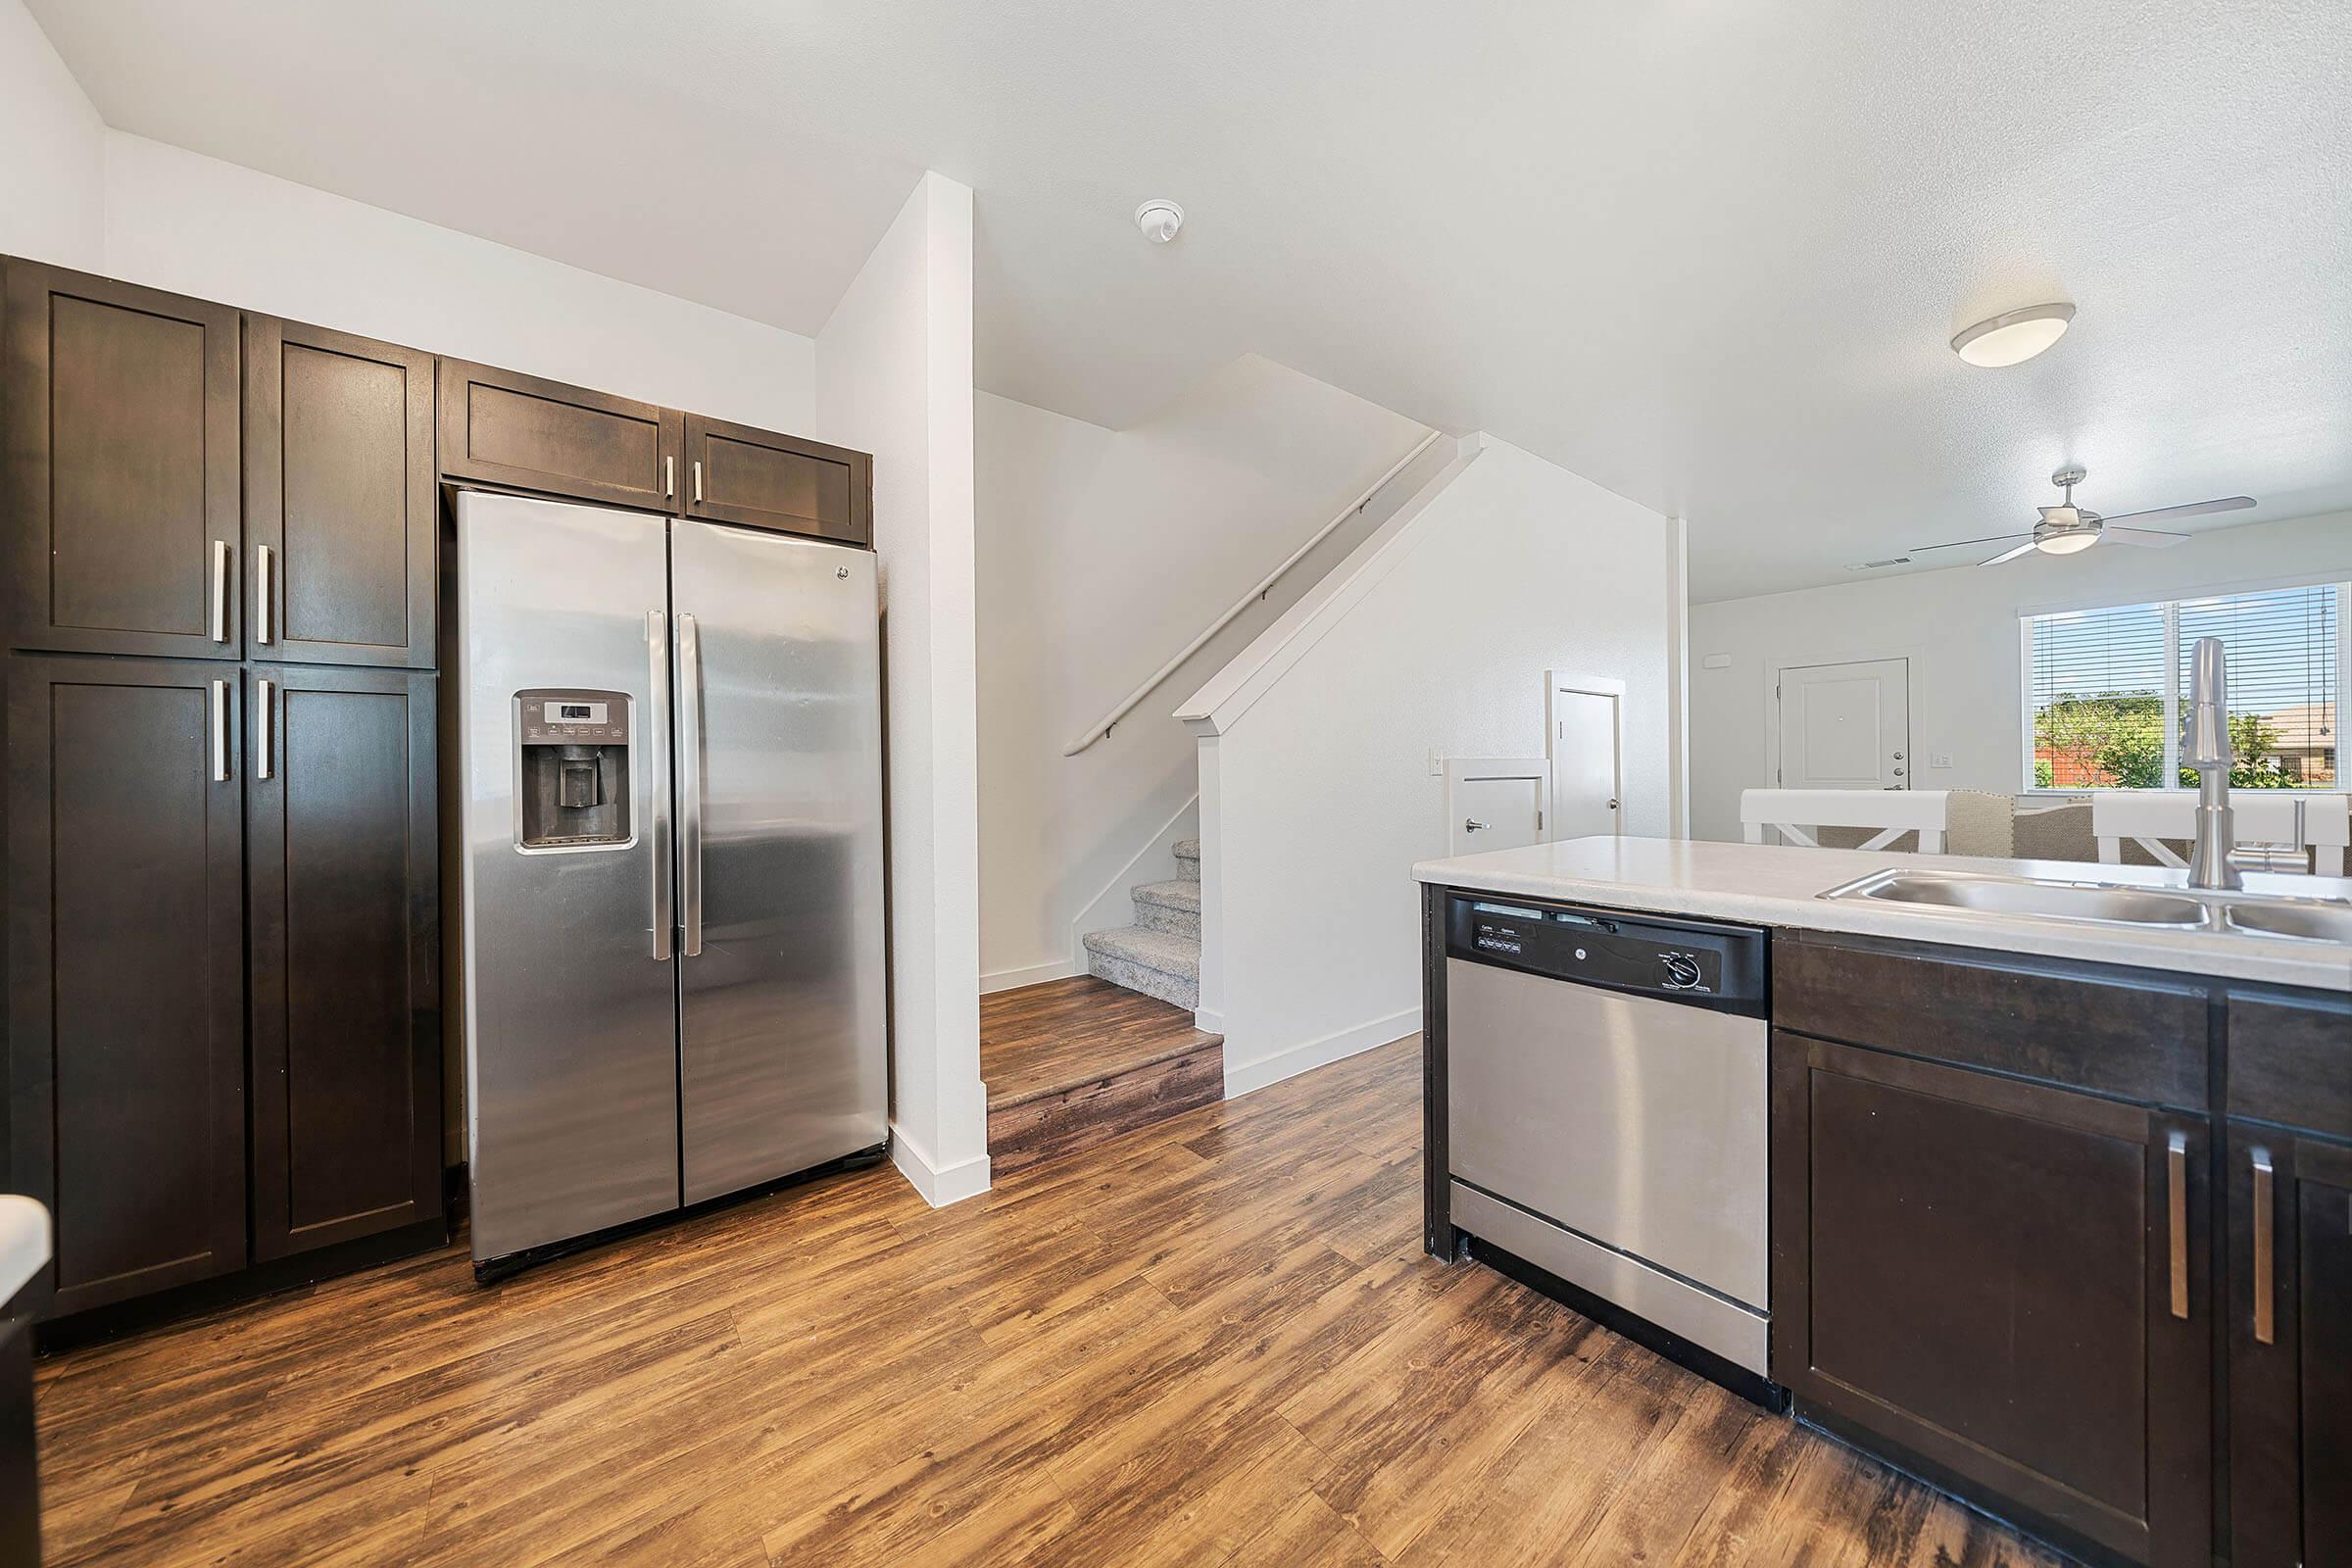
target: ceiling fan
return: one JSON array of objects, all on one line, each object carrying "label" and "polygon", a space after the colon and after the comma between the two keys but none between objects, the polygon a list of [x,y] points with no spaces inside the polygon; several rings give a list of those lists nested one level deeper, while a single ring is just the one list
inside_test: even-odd
[{"label": "ceiling fan", "polygon": [[1995,566],[2036,551],[2051,555],[2068,555],[2085,550],[2105,539],[2145,548],[2168,548],[2186,541],[2187,534],[2117,525],[2126,519],[2185,518],[2256,506],[2253,497],[2237,496],[2107,517],[2074,504],[2071,490],[2087,476],[2085,468],[2070,466],[2051,474],[2051,482],[2062,488],[2065,497],[2060,505],[2038,508],[2039,519],[2029,532],[1916,547],[1920,550],[1954,548],[2018,540],[2025,541],[1979,564]]}]

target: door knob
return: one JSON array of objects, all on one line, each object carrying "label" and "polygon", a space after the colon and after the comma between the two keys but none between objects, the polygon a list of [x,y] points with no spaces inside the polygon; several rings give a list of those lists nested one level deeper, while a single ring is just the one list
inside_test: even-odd
[{"label": "door knob", "polygon": [[1616,799],[1612,798],[1606,804],[1608,809],[1615,810],[1620,808],[1620,802]]},{"label": "door knob", "polygon": [[1898,762],[1904,760],[1905,754],[1901,751],[1897,751],[1892,754],[1892,759]]},{"label": "door knob", "polygon": [[1906,776],[1906,769],[1901,766],[1897,766],[1892,769],[1893,776],[1900,778]]},{"label": "door knob", "polygon": [[1464,822],[1464,829],[1468,832],[1475,832],[1485,830],[1489,827],[1489,823],[1472,818],[1466,818]]}]

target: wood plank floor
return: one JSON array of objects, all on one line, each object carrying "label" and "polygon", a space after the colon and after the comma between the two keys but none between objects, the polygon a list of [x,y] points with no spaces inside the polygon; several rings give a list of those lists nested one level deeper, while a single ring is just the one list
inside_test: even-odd
[{"label": "wood plank floor", "polygon": [[1683,1564],[1694,1568],[2048,1565],[2052,1558],[1878,1464],[1742,1402],[1485,1268],[1442,1265],[1418,1253],[1418,1054],[1408,1040],[1036,1168],[970,1202],[932,1212],[886,1167],[747,1204],[477,1290],[460,1249],[41,1364],[38,1396],[53,1564],[1073,1565]]},{"label": "wood plank floor", "polygon": [[1001,1177],[1048,1159],[1061,1157],[1223,1098],[1222,1036],[1196,1029],[1190,1011],[1090,976],[1077,976],[985,996],[981,1000],[981,1057],[989,1106],[988,1136],[993,1171]]}]

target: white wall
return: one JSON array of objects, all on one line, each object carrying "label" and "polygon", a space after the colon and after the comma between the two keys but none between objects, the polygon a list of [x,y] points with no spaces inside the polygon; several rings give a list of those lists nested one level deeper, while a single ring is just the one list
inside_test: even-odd
[{"label": "white wall", "polygon": [[[2141,602],[2295,579],[2352,577],[2352,514],[2208,531],[2164,551],[2106,546],[2070,558],[2032,557],[1997,568],[1965,566],[1690,607],[1692,833],[1700,838],[1739,839],[1739,793],[1772,784],[1772,676],[1783,665],[1902,657],[1908,659],[1915,786],[2015,792],[2024,784],[2019,616],[2041,611]],[[1710,655],[1730,656],[1729,668],[1704,667]],[[1950,755],[1950,767],[1935,767],[1933,757]]]},{"label": "white wall", "polygon": [[98,113],[20,0],[0,0],[0,251],[87,270],[103,270],[103,196],[104,126]]},{"label": "white wall", "polygon": [[902,1172],[936,1205],[970,1196],[988,1187],[985,1100],[978,1052],[978,863],[973,484],[972,293],[972,192],[936,174],[925,174],[836,308],[815,342],[815,429],[823,438],[873,453],[875,544],[883,572],[892,926],[893,1102],[894,1158]]},{"label": "white wall", "polygon": [[151,140],[111,130],[106,135],[106,272],[125,279],[724,418],[791,431],[810,428],[813,344],[797,334]]},{"label": "white wall", "polygon": [[1480,456],[1399,531],[1385,573],[1249,707],[1202,746],[1204,871],[1213,883],[1204,979],[1216,975],[1229,1094],[1239,1094],[1419,1027],[1418,902],[1411,863],[1447,853],[1442,778],[1430,776],[1427,756],[1543,756],[1547,672],[1623,683],[1624,831],[1658,836],[1670,831],[1670,638],[1675,532],[1665,517],[1509,445],[1481,436]]},{"label": "white wall", "polygon": [[[1072,973],[1071,924],[1104,888],[1150,874],[1127,863],[1197,792],[1193,740],[1170,715],[1176,703],[1344,555],[1382,511],[1340,530],[1104,739],[1073,759],[1061,751],[1417,444],[1426,427],[1266,359],[1243,356],[1133,427],[1117,432],[992,395],[977,399],[976,499],[980,641],[981,964],[984,986],[996,988]],[[1107,924],[1127,924],[1123,895],[1105,901]]]}]

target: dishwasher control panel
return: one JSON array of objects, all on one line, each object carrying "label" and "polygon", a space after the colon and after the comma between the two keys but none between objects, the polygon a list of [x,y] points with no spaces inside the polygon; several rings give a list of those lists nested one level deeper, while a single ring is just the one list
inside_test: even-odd
[{"label": "dishwasher control panel", "polygon": [[1767,933],[1761,929],[1697,920],[1679,920],[1490,895],[1454,893],[1447,900],[1447,951],[1450,956],[1519,969],[1566,981],[1666,999],[1761,1018],[1767,1011]]}]

